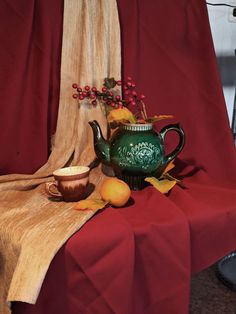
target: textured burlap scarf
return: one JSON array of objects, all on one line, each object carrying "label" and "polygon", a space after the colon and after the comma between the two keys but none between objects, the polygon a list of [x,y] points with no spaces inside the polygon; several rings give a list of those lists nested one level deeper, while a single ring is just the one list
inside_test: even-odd
[{"label": "textured burlap scarf", "polygon": [[[93,140],[88,121],[97,119],[106,135],[106,119],[101,106],[94,107],[85,102],[80,107],[72,98],[72,83],[76,82],[82,85],[101,86],[105,77],[120,78],[120,39],[118,14],[115,0],[64,0],[63,40],[62,45],[61,80],[60,98],[57,128],[52,152],[47,163],[33,175],[8,175],[0,177],[0,314],[10,313],[6,301],[22,301],[30,303],[35,303],[49,265],[56,253],[67,239],[96,213],[90,210],[80,212],[73,210],[74,203],[56,202],[51,201],[45,191],[45,183],[53,179],[52,173],[55,169],[69,165],[89,165],[94,159]],[[99,166],[91,171],[90,180],[97,188],[104,178]],[[96,189],[93,195],[97,193]]]}]

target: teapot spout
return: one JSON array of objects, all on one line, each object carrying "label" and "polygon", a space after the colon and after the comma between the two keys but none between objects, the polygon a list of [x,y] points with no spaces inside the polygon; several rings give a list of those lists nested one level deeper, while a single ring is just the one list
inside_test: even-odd
[{"label": "teapot spout", "polygon": [[94,147],[95,153],[98,159],[102,162],[106,164],[110,164],[110,146],[109,142],[104,139],[99,123],[95,120],[91,121],[89,121],[89,123],[92,129],[93,133],[94,143]]}]

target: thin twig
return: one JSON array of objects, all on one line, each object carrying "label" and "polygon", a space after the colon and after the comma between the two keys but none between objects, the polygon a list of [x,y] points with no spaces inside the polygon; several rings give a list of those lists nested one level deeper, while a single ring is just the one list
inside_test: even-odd
[{"label": "thin twig", "polygon": [[144,120],[148,119],[147,118],[147,114],[145,104],[141,99],[140,103],[141,101],[142,108],[141,112]]}]

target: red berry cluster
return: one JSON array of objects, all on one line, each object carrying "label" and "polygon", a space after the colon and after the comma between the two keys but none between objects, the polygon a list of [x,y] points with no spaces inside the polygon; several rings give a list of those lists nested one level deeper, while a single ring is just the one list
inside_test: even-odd
[{"label": "red berry cluster", "polygon": [[142,93],[139,97],[135,89],[136,88],[136,84],[133,82],[131,77],[128,77],[126,82],[123,83],[123,89],[127,105],[135,106],[139,104],[139,102],[143,100],[145,97]]},{"label": "red berry cluster", "polygon": [[[128,77],[127,80],[122,82],[121,80],[116,81],[114,78],[105,78],[103,86],[100,92],[96,87],[91,87],[87,85],[82,88],[75,83],[71,86],[77,91],[73,94],[73,98],[78,99],[79,103],[80,102],[87,98],[92,105],[96,106],[99,100],[106,105],[116,109],[119,108],[123,108],[123,106],[128,107],[133,111],[132,109],[137,109],[137,117],[141,111],[142,118],[146,114],[144,105],[143,100],[146,97],[143,95],[138,95],[135,89],[137,85],[133,82],[131,77]],[[119,89],[115,89],[116,86],[122,87],[123,92],[124,96],[124,99],[121,98]]]},{"label": "red berry cluster", "polygon": [[143,94],[139,95],[138,94],[136,91],[136,84],[133,82],[131,77],[128,77],[126,82],[125,80],[123,83],[123,92],[126,105],[132,111],[136,117],[137,118],[141,121],[141,120],[145,120],[147,117],[145,106],[144,102],[142,101],[146,98],[145,97]]},{"label": "red berry cluster", "polygon": [[91,104],[96,106],[98,101],[100,101],[109,106],[115,107],[118,108],[122,107],[122,101],[120,95],[119,96],[117,89],[116,91],[110,88],[114,88],[117,84],[117,86],[121,86],[121,81],[116,81],[114,80],[112,87],[108,86],[107,85],[105,80],[102,88],[100,92],[96,87],[91,87],[87,85],[83,87],[84,88],[77,86],[79,85],[75,83],[71,86],[78,92],[73,94],[73,98],[78,99],[80,102],[87,98]]}]

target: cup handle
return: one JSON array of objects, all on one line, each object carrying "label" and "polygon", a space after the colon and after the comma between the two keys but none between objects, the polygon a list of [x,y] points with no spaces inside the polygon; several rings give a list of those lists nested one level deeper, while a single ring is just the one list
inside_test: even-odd
[{"label": "cup handle", "polygon": [[177,156],[182,150],[184,146],[185,142],[185,134],[183,130],[180,126],[179,124],[169,124],[161,129],[160,133],[159,133],[163,141],[164,142],[166,134],[170,131],[174,131],[178,133],[179,137],[179,142],[177,146],[172,152],[165,156],[167,160],[166,163],[167,164]]},{"label": "cup handle", "polygon": [[46,189],[47,193],[51,195],[51,196],[60,197],[62,196],[60,192],[58,191],[54,191],[52,190],[53,186],[55,190],[55,188],[58,189],[58,185],[56,181],[54,182],[50,182],[46,183]]}]

